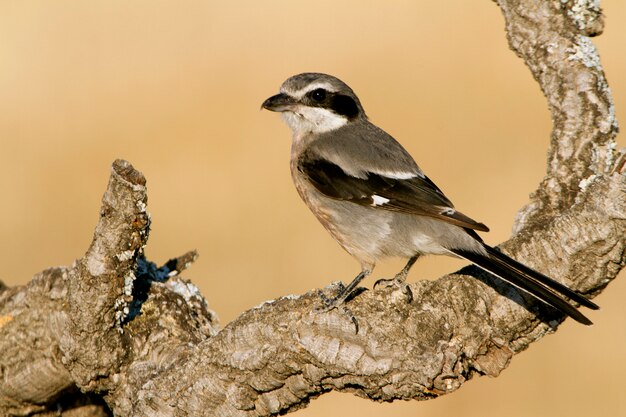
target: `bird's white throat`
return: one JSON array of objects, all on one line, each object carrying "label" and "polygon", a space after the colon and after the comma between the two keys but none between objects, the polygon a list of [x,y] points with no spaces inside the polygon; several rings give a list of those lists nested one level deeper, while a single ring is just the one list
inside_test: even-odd
[{"label": "bird's white throat", "polygon": [[299,106],[292,111],[286,111],[282,113],[282,117],[288,125],[293,131],[294,137],[298,137],[309,133],[318,134],[328,132],[340,128],[348,123],[348,119],[329,110],[319,107]]}]

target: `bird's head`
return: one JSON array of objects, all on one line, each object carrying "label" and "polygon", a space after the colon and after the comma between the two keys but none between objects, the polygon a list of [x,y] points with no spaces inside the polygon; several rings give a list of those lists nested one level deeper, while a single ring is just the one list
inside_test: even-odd
[{"label": "bird's head", "polygon": [[293,131],[294,137],[298,137],[308,134],[319,134],[335,130],[366,116],[359,99],[350,87],[336,77],[320,73],[303,73],[288,78],[281,86],[280,93],[269,98],[263,102],[262,108],[272,111],[281,112],[284,119]]}]

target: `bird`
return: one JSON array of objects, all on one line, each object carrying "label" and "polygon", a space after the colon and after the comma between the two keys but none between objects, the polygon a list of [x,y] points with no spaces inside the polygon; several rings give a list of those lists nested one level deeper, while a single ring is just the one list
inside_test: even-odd
[{"label": "bird", "polygon": [[517,261],[485,243],[477,233],[490,231],[487,226],[461,213],[435,184],[423,172],[412,157],[398,141],[370,121],[358,97],[350,87],[338,78],[324,73],[307,72],[289,77],[281,86],[278,94],[271,96],[262,103],[261,108],[280,113],[292,132],[290,171],[297,193],[319,221],[344,250],[360,263],[361,271],[346,287],[342,285],[334,297],[325,299],[325,310],[342,306],[364,278],[370,275],[379,260],[391,257],[408,259],[406,265],[393,279],[376,281],[407,287],[406,278],[411,268],[420,256],[432,254],[463,258],[587,326],[593,323],[566,299],[594,310],[600,308],[584,296],[541,273]]}]

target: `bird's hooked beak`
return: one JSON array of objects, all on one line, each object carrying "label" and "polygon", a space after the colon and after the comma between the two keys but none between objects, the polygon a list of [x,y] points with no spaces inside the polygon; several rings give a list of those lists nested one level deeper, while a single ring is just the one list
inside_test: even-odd
[{"label": "bird's hooked beak", "polygon": [[263,102],[261,107],[268,110],[276,112],[282,112],[292,110],[297,103],[295,99],[288,95],[283,93],[279,93],[267,99]]}]

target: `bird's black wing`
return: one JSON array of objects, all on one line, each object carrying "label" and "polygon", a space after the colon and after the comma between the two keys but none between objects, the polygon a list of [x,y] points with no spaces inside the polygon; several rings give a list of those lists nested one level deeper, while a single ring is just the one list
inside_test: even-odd
[{"label": "bird's black wing", "polygon": [[451,202],[431,180],[421,173],[409,178],[395,178],[378,173],[370,172],[365,172],[359,177],[347,174],[340,166],[326,159],[304,154],[298,161],[298,168],[318,191],[331,198],[350,202],[379,209],[394,211],[436,218],[461,227],[482,231],[489,231],[486,226],[455,210]]}]

